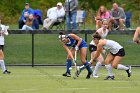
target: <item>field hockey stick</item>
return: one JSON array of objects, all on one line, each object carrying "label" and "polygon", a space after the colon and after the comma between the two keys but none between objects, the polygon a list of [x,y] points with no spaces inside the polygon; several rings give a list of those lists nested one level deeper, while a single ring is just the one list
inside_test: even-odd
[{"label": "field hockey stick", "polygon": [[74,76],[75,74],[74,79],[76,79],[78,77],[77,72],[77,62],[76,64],[77,58],[77,50],[75,50],[75,55],[73,63],[74,62],[75,71]]}]

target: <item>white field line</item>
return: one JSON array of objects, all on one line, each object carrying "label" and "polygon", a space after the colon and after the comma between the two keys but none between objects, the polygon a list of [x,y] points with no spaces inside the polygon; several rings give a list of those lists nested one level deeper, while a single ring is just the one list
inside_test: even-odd
[{"label": "white field line", "polygon": [[[32,91],[36,91],[41,89],[35,89],[31,88],[33,89],[17,89],[9,90],[7,91],[14,92],[21,92]],[[56,89],[59,90],[93,90],[93,88],[58,88],[60,89]],[[106,88],[110,88],[108,89],[112,88],[123,89],[133,88],[131,87],[103,87]]]},{"label": "white field line", "polygon": [[[96,82],[131,82],[129,80],[125,80],[125,79],[124,80],[98,80],[98,78],[93,78],[91,77],[90,79],[92,79],[94,83],[95,82],[96,83]],[[55,74],[51,75],[48,76],[48,75],[40,75],[38,74],[38,75],[24,75],[24,77],[30,77],[33,76],[35,78],[35,77],[56,77],[56,78],[59,77],[60,78],[60,77],[64,77],[62,75],[59,75],[57,74],[56,76]],[[10,78],[20,78],[20,77],[23,77],[23,75],[12,75],[12,76],[10,76]],[[82,76],[79,77],[77,79],[81,77],[83,78],[83,77],[86,77],[82,75]],[[87,82],[87,81],[81,81],[81,82]],[[135,82],[139,82],[139,81],[135,81]],[[3,78],[2,76],[0,78]],[[93,80],[96,80],[96,81]],[[6,78],[4,77],[4,78]],[[71,78],[73,78],[71,77]],[[67,78],[67,77],[66,77]],[[69,78],[69,77],[68,77]],[[62,78],[63,79],[63,78]],[[97,81],[98,80],[98,81]],[[79,81],[78,81],[79,82]]]},{"label": "white field line", "polygon": [[[62,75],[57,75],[53,74],[51,75],[43,75],[37,74],[31,75],[27,75],[23,74],[25,75],[19,74],[15,74],[13,75],[9,75],[9,77],[24,77],[22,76],[26,77],[30,77],[35,76],[40,77],[49,76],[58,77],[62,77]],[[2,77],[1,75],[0,77]]]},{"label": "white field line", "polygon": [[[29,75],[25,73],[21,74],[22,73],[15,73],[14,75],[14,73],[10,76],[10,77],[14,76],[12,77],[17,76],[57,76],[61,77],[63,75],[59,74],[49,74],[51,73],[47,74],[31,74]],[[86,77],[86,74],[80,74],[80,77]],[[107,74],[100,73],[101,76],[107,76]],[[0,77],[2,77],[1,75]]]},{"label": "white field line", "polygon": [[[123,89],[134,88],[132,87],[111,87],[114,88],[121,89],[119,88]],[[110,87],[109,86],[109,88],[110,88]]]},{"label": "white field line", "polygon": [[[59,88],[61,89],[57,89],[60,90],[93,90],[95,88]],[[124,89],[133,88],[131,87],[103,87],[106,88],[110,88],[108,89],[113,88]]]},{"label": "white field line", "polygon": [[[21,74],[15,73],[17,74],[12,73],[14,74],[9,75],[9,77],[24,77],[22,76],[27,77],[33,77],[31,76],[44,77],[48,76],[57,77],[64,77],[60,74],[47,74],[49,75],[45,74],[29,74],[31,75],[25,74],[23,74],[19,73]],[[101,79],[102,76],[103,77],[107,76],[107,74],[100,73],[99,75]],[[86,74],[81,74],[80,73],[79,78],[82,77],[86,77]],[[98,80],[97,79],[99,78],[93,78],[94,79]],[[4,76],[0,76],[2,79],[3,77]],[[92,75],[91,78],[92,79]],[[127,77],[127,76],[126,75],[126,77]]]},{"label": "white field line", "polygon": [[93,88],[60,88],[62,89],[57,89],[60,90],[88,90]]},{"label": "white field line", "polygon": [[19,91],[34,91],[39,89],[14,89],[12,90],[7,90],[10,91],[14,91],[12,92]]}]

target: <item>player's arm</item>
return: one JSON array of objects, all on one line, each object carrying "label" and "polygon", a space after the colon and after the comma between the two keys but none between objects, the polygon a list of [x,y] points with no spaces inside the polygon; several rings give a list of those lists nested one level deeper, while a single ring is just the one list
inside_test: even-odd
[{"label": "player's arm", "polygon": [[98,44],[97,47],[97,51],[93,59],[97,59],[102,51],[102,45]]},{"label": "player's arm", "polygon": [[8,35],[9,34],[7,30],[9,29],[9,26],[5,26],[4,30],[3,35]]},{"label": "player's arm", "polygon": [[99,42],[98,46],[97,44],[97,49],[92,61],[93,62],[95,62],[98,57],[99,57],[100,53],[102,53],[103,48],[101,47],[103,47],[103,43],[101,42]]},{"label": "player's arm", "polygon": [[8,31],[6,30],[10,27],[9,26],[5,26],[4,24],[3,29],[5,30],[0,31],[0,34],[1,36],[8,35]]},{"label": "player's arm", "polygon": [[138,38],[140,34],[140,27],[137,27],[137,28],[134,34],[133,38],[133,42],[136,44],[140,43],[139,42],[139,39]]},{"label": "player's arm", "polygon": [[74,34],[69,34],[69,36],[70,36],[74,39],[78,41],[77,45],[75,46],[79,47],[80,43],[81,45],[82,40],[83,39],[78,36]]},{"label": "player's arm", "polygon": [[72,53],[68,47],[64,44],[63,45],[63,46],[66,51],[69,56],[70,54],[70,57],[74,60],[73,54]]},{"label": "player's arm", "polygon": [[102,49],[102,53],[106,55],[107,55],[107,53],[105,49]]}]

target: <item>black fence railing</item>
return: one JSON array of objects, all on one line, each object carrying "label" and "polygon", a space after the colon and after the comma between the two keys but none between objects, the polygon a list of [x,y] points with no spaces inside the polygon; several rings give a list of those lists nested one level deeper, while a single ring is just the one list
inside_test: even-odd
[{"label": "black fence railing", "polygon": [[[82,34],[92,34],[97,30],[66,30],[68,31],[64,30],[32,30],[28,31],[22,30],[9,30],[7,31],[11,34],[59,34],[59,32],[64,32],[68,34],[69,33]],[[135,30],[113,30],[108,33],[110,34],[133,34]]]}]

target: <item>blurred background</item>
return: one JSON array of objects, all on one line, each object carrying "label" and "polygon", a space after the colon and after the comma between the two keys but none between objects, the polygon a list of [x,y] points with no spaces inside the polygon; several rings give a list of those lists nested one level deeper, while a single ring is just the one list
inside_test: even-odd
[{"label": "blurred background", "polygon": [[[2,17],[2,22],[5,24],[11,25],[11,29],[18,28],[17,23],[18,25],[18,21],[25,6],[25,3],[29,3],[31,8],[34,9],[40,9],[42,11],[43,15],[43,20],[46,16],[46,10],[52,7],[56,6],[57,2],[62,2],[64,5],[64,1],[66,0],[0,0],[0,14]],[[128,11],[132,12],[132,28],[136,29],[135,28],[140,25],[140,0],[78,0],[79,2],[79,9],[82,9],[86,11],[86,24],[88,24],[88,28],[93,28],[94,30],[95,21],[93,17],[95,16],[98,9],[101,5],[105,5],[109,11],[110,9],[111,11],[112,5],[115,1],[116,2],[122,7],[124,8],[124,11]]]}]

